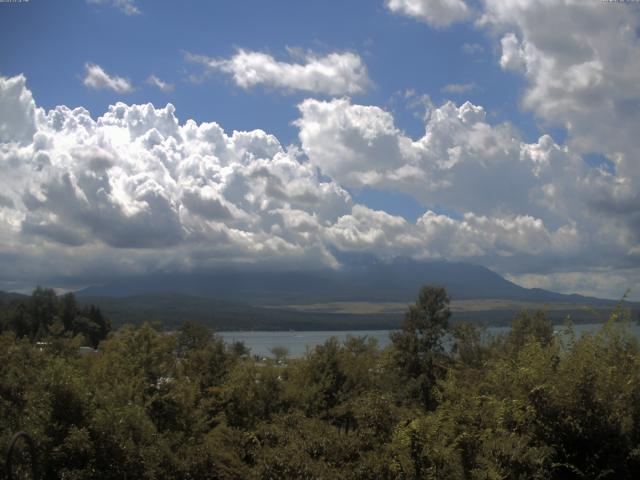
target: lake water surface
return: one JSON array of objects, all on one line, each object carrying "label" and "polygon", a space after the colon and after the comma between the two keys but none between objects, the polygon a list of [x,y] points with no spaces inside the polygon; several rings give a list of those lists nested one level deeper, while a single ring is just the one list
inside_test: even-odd
[{"label": "lake water surface", "polygon": [[[336,337],[339,341],[344,341],[349,336],[375,338],[382,349],[390,343],[389,334],[391,330],[356,330],[354,331],[278,331],[274,332],[260,331],[239,331],[219,332],[218,334],[228,343],[236,341],[241,341],[250,349],[252,354],[267,357],[271,356],[270,349],[276,346],[282,346],[288,349],[290,357],[294,358],[303,356],[307,350],[322,344],[332,337]],[[598,323],[596,324],[580,324],[572,326],[577,337],[586,332],[596,332],[604,324]],[[488,327],[485,331],[489,334],[495,334],[507,332],[510,327]],[[640,325],[632,322],[631,329],[636,336],[640,338]],[[555,326],[556,331],[561,331],[563,326]]]}]

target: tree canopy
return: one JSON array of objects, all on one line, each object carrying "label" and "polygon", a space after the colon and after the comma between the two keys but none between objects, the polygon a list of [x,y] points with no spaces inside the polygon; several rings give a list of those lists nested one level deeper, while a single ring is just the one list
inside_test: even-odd
[{"label": "tree canopy", "polygon": [[101,309],[93,305],[79,305],[73,293],[67,293],[58,297],[53,289],[37,287],[30,297],[18,298],[3,302],[0,299],[0,332],[11,331],[19,338],[26,337],[33,341],[55,338],[67,338],[79,336],[82,343],[94,347],[106,338],[111,329],[111,322],[102,314]]},{"label": "tree canopy", "polygon": [[188,322],[176,333],[161,332],[149,325],[126,327],[99,338],[98,353],[82,356],[77,347],[90,340],[83,318],[100,326],[99,314],[77,304],[71,296],[58,297],[40,288],[30,300],[3,305],[0,341],[0,449],[7,445],[13,433],[22,430],[34,437],[43,478],[50,479],[430,479],[534,479],[637,478],[640,473],[640,346],[623,311],[615,310],[599,331],[578,337],[569,324],[557,335],[543,312],[523,312],[507,334],[490,336],[473,325],[449,325],[448,295],[442,288],[427,285],[407,312],[402,330],[392,334],[392,343],[382,350],[372,339],[352,337],[342,343],[333,338],[299,358],[287,357],[285,349],[274,350],[274,358],[254,359],[241,344],[226,345],[214,332]]}]

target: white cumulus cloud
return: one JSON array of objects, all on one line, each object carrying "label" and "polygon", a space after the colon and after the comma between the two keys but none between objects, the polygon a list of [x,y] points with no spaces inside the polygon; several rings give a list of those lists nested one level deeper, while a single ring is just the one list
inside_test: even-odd
[{"label": "white cumulus cloud", "polygon": [[242,88],[247,89],[258,86],[290,92],[299,91],[336,96],[357,94],[365,91],[371,85],[366,66],[358,54],[347,52],[336,52],[321,56],[311,53],[305,54],[304,63],[290,63],[277,60],[270,54],[241,49],[229,59],[217,59],[199,55],[188,54],[186,59],[204,65],[207,70],[213,72],[221,72],[231,75],[235,84]]},{"label": "white cumulus cloud", "polygon": [[471,15],[471,10],[467,4],[462,0],[387,0],[387,7],[393,12],[406,15],[425,22],[430,25],[436,27],[446,27],[453,23],[467,19]]},{"label": "white cumulus cloud", "polygon": [[317,232],[352,209],[352,199],[336,182],[321,179],[312,164],[300,162],[298,150],[284,148],[275,137],[260,130],[228,133],[215,123],[179,122],[171,103],[160,109],[150,105],[113,104],[101,117],[93,118],[86,109],[61,106],[47,112],[36,106],[22,76],[9,79],[0,77],[0,112],[13,108],[13,116],[0,116],[0,192],[0,263],[4,272],[0,281],[37,282],[58,275],[89,279],[101,275],[173,270],[184,271],[236,262],[277,264],[280,268],[286,264],[335,265],[335,260]]},{"label": "white cumulus cloud", "polygon": [[[608,219],[600,229],[602,237],[609,236],[621,250],[626,243],[628,249],[618,262],[628,272],[640,250],[636,247],[640,241],[640,166],[638,155],[640,140],[634,126],[640,123],[640,18],[634,5],[626,3],[586,2],[571,0],[546,1],[484,0],[484,13],[477,24],[487,26],[491,33],[501,38],[500,67],[520,73],[528,83],[521,103],[546,124],[566,127],[568,146],[577,153],[595,153],[604,155],[613,166],[610,172],[593,171],[576,178],[591,215]],[[597,285],[581,277],[564,274],[558,279],[580,278],[576,285]],[[563,189],[551,183],[546,186],[550,195],[558,196]]]},{"label": "white cumulus cloud", "polygon": [[[296,123],[302,147],[312,163],[347,187],[360,188],[365,186],[402,191],[412,195],[424,204],[439,203],[464,210],[471,209],[483,213],[509,205],[514,209],[530,204],[527,192],[534,180],[532,173],[533,165],[520,159],[521,144],[518,132],[510,124],[489,125],[484,109],[468,102],[458,106],[450,101],[433,110],[425,126],[426,134],[417,140],[410,138],[395,126],[393,115],[379,107],[356,105],[347,99],[335,99],[330,101],[306,100],[299,106],[301,117]],[[498,173],[503,182],[495,182]],[[486,185],[491,185],[491,192],[486,191]],[[521,187],[514,191],[513,184]]]},{"label": "white cumulus cloud", "polygon": [[26,78],[21,75],[16,77],[3,80],[0,84],[0,105],[2,105],[2,109],[0,109],[0,142],[21,142],[30,143],[36,130],[35,117],[35,103],[32,94],[26,87]]},{"label": "white cumulus cloud", "polygon": [[[538,165],[532,170],[538,180],[536,190],[525,188],[535,205],[553,205],[557,212],[576,220],[606,254],[611,266],[624,269],[624,279],[637,278],[637,257],[640,252],[640,165],[637,153],[640,149],[640,141],[633,125],[640,123],[640,23],[636,6],[631,3],[570,0],[482,0],[472,14],[476,26],[485,28],[489,36],[498,41],[500,66],[523,77],[527,83],[521,105],[534,113],[543,127],[554,126],[565,127],[567,134],[567,146],[547,148],[551,143],[543,137],[537,145],[521,145],[522,157]],[[612,275],[606,276],[601,269],[584,272],[565,272],[556,276],[557,280],[584,289],[615,283]],[[430,2],[391,0],[387,4],[393,9],[437,26],[422,14]],[[587,168],[578,156],[594,152],[605,157],[611,168]],[[541,274],[531,275],[523,273],[518,278],[541,279]],[[471,53],[472,47],[463,47],[463,51]],[[557,159],[550,163],[547,155]],[[563,157],[573,159],[564,164]],[[588,280],[591,274],[598,280]],[[610,278],[610,283],[599,279]]]},{"label": "white cumulus cloud", "polygon": [[104,89],[111,90],[118,93],[129,93],[133,91],[133,87],[131,83],[128,79],[121,77],[107,74],[103,68],[97,64],[87,63],[85,66],[85,76],[82,83],[89,88],[98,89]]},{"label": "white cumulus cloud", "polygon": [[[417,226],[421,228],[419,247],[413,250],[413,255],[479,258],[502,271],[553,270],[557,268],[583,269],[637,265],[640,240],[640,225],[628,211],[633,211],[638,192],[631,187],[637,179],[591,167],[570,147],[558,144],[548,135],[541,136],[537,142],[527,143],[509,123],[490,124],[483,108],[469,102],[459,105],[449,102],[432,109],[425,125],[425,136],[413,140],[396,127],[393,116],[379,107],[358,105],[345,98],[329,101],[305,100],[299,107],[302,116],[296,123],[302,148],[311,163],[345,187],[357,190],[366,187],[409,194],[428,208],[443,206],[458,212],[463,219],[431,213],[420,219]],[[368,228],[341,229],[342,236],[338,238],[335,225],[333,239],[344,246],[373,238],[371,245],[378,248],[386,237],[373,235]],[[417,245],[410,240],[396,243],[396,249],[406,245]],[[610,202],[612,197],[616,200],[617,214]],[[353,225],[362,225],[362,221],[354,217]]]},{"label": "white cumulus cloud", "polygon": [[[479,23],[488,27],[499,35],[502,52],[500,66],[523,74],[528,84],[522,100],[524,107],[530,109],[547,124],[563,126],[567,129],[569,145],[580,153],[594,152],[606,155],[614,164],[619,178],[632,183],[640,178],[640,163],[636,160],[640,144],[636,130],[631,126],[640,123],[640,40],[639,35],[640,19],[634,6],[626,3],[584,2],[571,0],[545,1],[485,0],[485,10]],[[615,208],[616,199],[611,198],[611,207]],[[636,191],[640,184],[634,183]]]}]

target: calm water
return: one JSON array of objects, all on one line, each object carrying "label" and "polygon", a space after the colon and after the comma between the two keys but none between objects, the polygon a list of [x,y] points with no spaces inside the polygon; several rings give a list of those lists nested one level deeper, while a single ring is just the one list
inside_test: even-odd
[{"label": "calm water", "polygon": [[326,342],[329,338],[334,337],[343,342],[349,336],[366,337],[375,338],[378,342],[378,346],[383,347],[389,344],[389,330],[367,330],[363,331],[313,331],[309,332],[287,331],[268,332],[256,331],[217,332],[227,342],[241,341],[250,349],[252,354],[263,356],[271,356],[270,349],[275,346],[283,346],[289,349],[289,357],[299,357],[304,355],[307,348],[311,349]]},{"label": "calm water", "polygon": [[[300,357],[304,355],[306,350],[322,344],[332,336],[343,342],[349,336],[375,338],[382,349],[390,343],[389,330],[359,330],[357,331],[317,331],[313,332],[281,331],[273,332],[253,331],[219,332],[218,334],[227,342],[242,341],[250,349],[252,354],[266,357],[271,356],[270,349],[276,346],[282,346],[288,348],[290,357]],[[588,324],[574,325],[574,331],[578,337],[583,333],[597,331],[603,324]],[[508,331],[509,327],[492,327],[487,329],[487,333],[492,334],[502,333]],[[635,335],[640,338],[640,326],[634,323],[631,328]],[[557,331],[561,330],[563,326],[556,326]]]}]

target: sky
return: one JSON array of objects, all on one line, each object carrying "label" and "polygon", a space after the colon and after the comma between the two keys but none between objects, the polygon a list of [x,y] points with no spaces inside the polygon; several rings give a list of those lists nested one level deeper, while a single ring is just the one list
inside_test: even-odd
[{"label": "sky", "polygon": [[630,298],[640,300],[640,29],[640,3],[593,0],[365,0],[309,2],[291,1],[27,0],[0,3],[0,289],[23,290],[40,283],[63,289],[78,288],[110,278],[141,274],[210,271],[231,265],[260,269],[339,268],[344,253],[370,254],[386,261],[402,255],[418,259],[444,259],[485,265],[521,285],[618,299],[630,288]]}]

